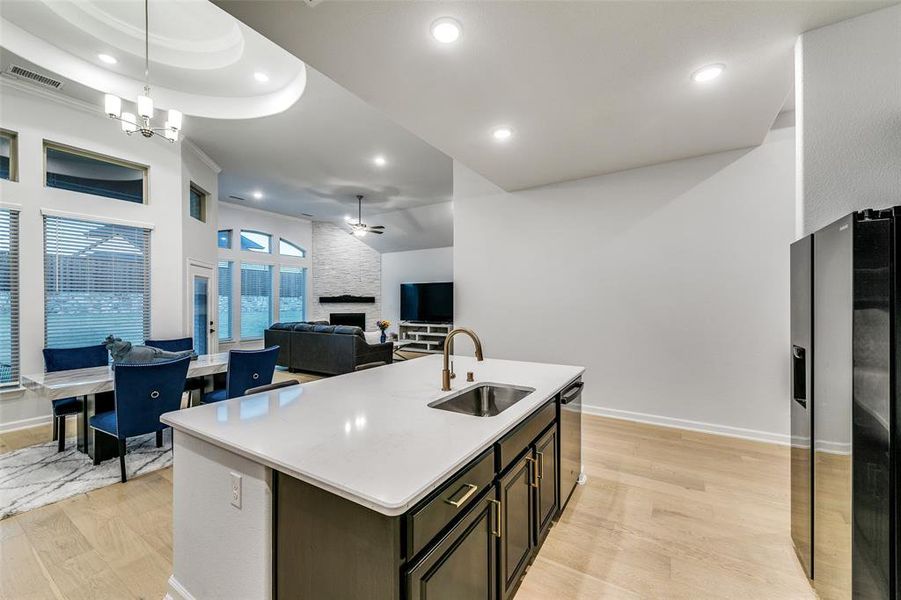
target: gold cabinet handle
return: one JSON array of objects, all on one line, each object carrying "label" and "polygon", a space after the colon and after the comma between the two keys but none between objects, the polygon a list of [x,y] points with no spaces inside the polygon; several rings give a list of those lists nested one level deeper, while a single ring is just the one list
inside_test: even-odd
[{"label": "gold cabinet handle", "polygon": [[498,538],[502,538],[502,525],[501,502],[497,500],[488,498],[488,500],[494,507],[492,513],[495,517],[495,521],[497,525],[496,531],[493,527],[491,533]]},{"label": "gold cabinet handle", "polygon": [[543,468],[544,463],[543,458],[544,454],[541,452],[537,452],[538,462],[538,479],[542,479],[544,472],[544,466]]},{"label": "gold cabinet handle", "polygon": [[532,465],[529,469],[529,485],[534,488],[538,488],[539,486],[537,474],[537,462],[535,458],[530,457],[526,457],[526,460]]},{"label": "gold cabinet handle", "polygon": [[477,485],[469,484],[464,484],[455,494],[467,487],[469,488],[463,495],[459,500],[454,501],[449,498],[444,500],[444,502],[456,508],[458,508],[462,505],[477,491],[478,487]]}]

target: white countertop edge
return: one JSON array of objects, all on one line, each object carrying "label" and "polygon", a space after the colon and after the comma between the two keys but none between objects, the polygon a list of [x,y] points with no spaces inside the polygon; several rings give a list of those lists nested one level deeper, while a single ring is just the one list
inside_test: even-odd
[{"label": "white countertop edge", "polygon": [[425,485],[421,491],[396,504],[383,504],[380,500],[354,492],[333,482],[327,481],[297,470],[279,462],[264,454],[252,452],[229,444],[215,437],[206,435],[201,432],[182,423],[175,424],[163,414],[161,421],[178,431],[194,437],[265,466],[376,511],[387,516],[398,516],[403,514],[437,488],[451,475],[457,472],[509,432],[536,412],[557,394],[584,375],[585,367],[575,367],[579,369],[578,374],[568,380],[535,405],[533,409],[501,430],[497,435],[484,445],[477,448],[452,466],[437,475]]}]

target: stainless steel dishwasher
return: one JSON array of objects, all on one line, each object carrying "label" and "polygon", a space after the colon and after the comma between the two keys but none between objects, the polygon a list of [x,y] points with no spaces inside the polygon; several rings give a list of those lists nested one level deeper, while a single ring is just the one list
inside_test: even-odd
[{"label": "stainless steel dishwasher", "polygon": [[584,384],[580,379],[571,384],[562,392],[559,407],[560,446],[561,492],[561,508],[565,506],[576,485],[583,482],[581,454],[581,422],[582,404],[581,397]]}]

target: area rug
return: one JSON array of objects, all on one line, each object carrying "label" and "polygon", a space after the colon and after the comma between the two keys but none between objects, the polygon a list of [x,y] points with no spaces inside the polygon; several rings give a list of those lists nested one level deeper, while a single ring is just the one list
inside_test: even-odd
[{"label": "area rug", "polygon": [[[117,458],[107,460],[96,467],[86,454],[77,451],[75,437],[67,440],[65,452],[57,452],[57,442],[48,442],[0,455],[0,520],[18,513],[24,512],[80,494],[120,482],[119,462]],[[166,467],[172,464],[171,431],[166,430],[162,448],[155,448],[155,434],[136,437],[127,441],[126,467],[128,479]]]}]

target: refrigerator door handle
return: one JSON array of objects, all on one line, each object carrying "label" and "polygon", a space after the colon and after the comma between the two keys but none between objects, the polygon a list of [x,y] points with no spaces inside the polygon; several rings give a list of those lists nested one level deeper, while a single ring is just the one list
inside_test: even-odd
[{"label": "refrigerator door handle", "polygon": [[795,401],[806,409],[807,406],[807,376],[807,372],[806,349],[797,345],[793,345],[792,350],[792,396]]}]

